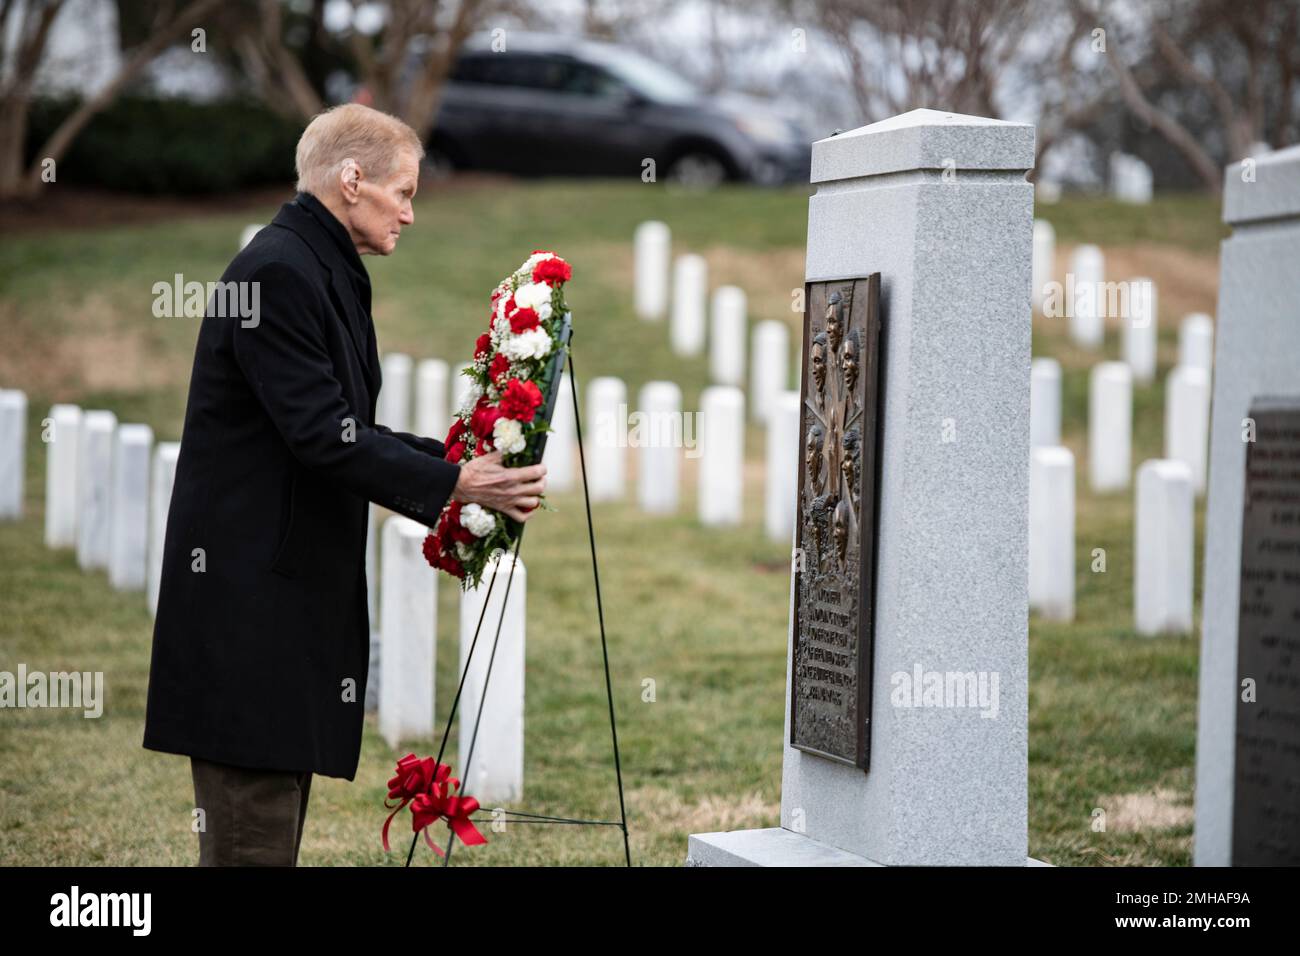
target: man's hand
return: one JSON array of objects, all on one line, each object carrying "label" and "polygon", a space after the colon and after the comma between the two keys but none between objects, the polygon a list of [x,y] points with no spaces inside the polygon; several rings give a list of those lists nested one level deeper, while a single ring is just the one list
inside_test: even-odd
[{"label": "man's hand", "polygon": [[452,495],[452,500],[468,503],[476,503],[508,515],[517,521],[524,522],[535,512],[545,487],[546,466],[541,464],[515,468],[502,465],[502,452],[497,450],[461,465],[458,480]]}]

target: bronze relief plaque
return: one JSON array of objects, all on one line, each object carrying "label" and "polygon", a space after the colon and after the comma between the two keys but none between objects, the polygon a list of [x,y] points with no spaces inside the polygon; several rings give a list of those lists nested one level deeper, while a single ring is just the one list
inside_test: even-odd
[{"label": "bronze relief plaque", "polygon": [[796,540],[790,738],[792,747],[867,770],[869,763],[869,737],[878,446],[877,427],[880,342],[879,273],[868,277],[806,283],[802,360],[799,491]]},{"label": "bronze relief plaque", "polygon": [[[1257,399],[1248,412],[1256,428],[1255,441],[1247,444],[1243,504],[1239,608],[1232,850],[1232,865],[1300,866],[1300,398]],[[1246,699],[1242,681],[1253,680],[1253,699]]]}]

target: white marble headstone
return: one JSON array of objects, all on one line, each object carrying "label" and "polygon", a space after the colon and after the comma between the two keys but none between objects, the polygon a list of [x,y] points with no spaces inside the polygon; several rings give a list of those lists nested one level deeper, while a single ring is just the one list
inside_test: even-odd
[{"label": "white marble headstone", "polygon": [[46,509],[45,542],[48,548],[71,548],[76,546],[77,509],[77,467],[82,411],[77,405],[57,404],[50,409],[46,455]]},{"label": "white marble headstone", "polygon": [[634,234],[634,301],[636,314],[643,320],[662,320],[667,312],[669,297],[669,275],[671,248],[671,231],[665,223],[657,221],[647,221],[639,224]]},{"label": "white marble headstone", "polygon": [[[479,586],[462,594],[459,616],[460,672],[465,674],[464,690],[458,707],[460,765],[454,774],[462,779],[465,793],[485,804],[512,803],[522,799],[524,784],[524,718],[527,603],[527,572],[523,561],[507,553],[490,563]],[[477,628],[480,634],[471,661],[469,654]]]},{"label": "white marble headstone", "polygon": [[1135,515],[1134,580],[1134,608],[1136,629],[1141,636],[1190,633],[1192,625],[1193,582],[1192,578],[1194,521],[1192,476],[1184,462],[1165,460],[1148,460],[1138,468]]},{"label": "white marble headstone", "polygon": [[0,520],[15,520],[22,517],[23,510],[26,438],[27,397],[21,390],[0,390]]},{"label": "white marble headstone", "polygon": [[798,503],[798,479],[801,467],[800,434],[800,392],[791,390],[778,393],[772,403],[767,428],[765,454],[765,497],[764,526],[767,537],[775,541],[789,541],[794,532],[796,514]]},{"label": "white marble headstone", "polygon": [[110,585],[117,590],[142,590],[146,589],[150,511],[149,504],[153,442],[153,430],[146,424],[123,424],[117,429],[113,457],[112,503],[108,573]]},{"label": "white marble headstone", "polygon": [[683,443],[686,438],[682,408],[681,390],[675,383],[664,381],[650,381],[642,387],[638,399],[639,420],[633,427],[633,434],[638,435],[637,478],[638,500],[642,511],[652,514],[670,514],[677,511],[679,503],[679,486]]},{"label": "white marble headstone", "polygon": [[743,387],[745,374],[747,327],[745,291],[735,286],[721,286],[714,291],[712,301],[712,317],[709,343],[710,373],[713,383]]},{"label": "white marble headstone", "polygon": [[706,525],[735,525],[740,523],[743,512],[743,482],[745,425],[743,392],[734,386],[718,385],[704,389],[701,398],[699,441],[699,485],[698,504],[700,521]]},{"label": "white marble headstone", "polygon": [[161,578],[166,529],[180,448],[179,442],[159,442],[156,447],[153,465],[150,507],[148,554],[148,577],[146,591],[147,603],[151,614],[156,614]]},{"label": "white marble headstone", "polygon": [[396,749],[404,740],[429,737],[433,734],[437,574],[428,564],[423,554],[423,542],[429,530],[426,526],[402,516],[392,516],[382,525],[381,644],[380,656],[379,729],[386,742]]},{"label": "white marble headstone", "polygon": [[707,265],[703,257],[695,254],[685,254],[678,257],[674,265],[670,330],[670,343],[675,354],[682,357],[690,357],[702,354],[705,345],[706,327]]},{"label": "white marble headstone", "polygon": [[83,417],[78,453],[77,495],[79,501],[77,523],[77,550],[78,564],[83,570],[106,569],[109,561],[111,528],[114,436],[117,426],[116,416],[109,410],[90,410]]},{"label": "white marble headstone", "polygon": [[625,383],[619,378],[603,376],[592,379],[587,387],[586,409],[583,420],[585,451],[589,495],[592,501],[618,500],[624,498],[628,435],[627,392]]}]

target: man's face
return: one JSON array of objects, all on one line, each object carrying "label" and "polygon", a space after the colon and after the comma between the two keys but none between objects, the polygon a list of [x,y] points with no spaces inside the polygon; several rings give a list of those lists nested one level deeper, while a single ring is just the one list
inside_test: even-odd
[{"label": "man's face", "polygon": [[388,255],[394,252],[402,226],[414,223],[412,200],[418,186],[419,165],[414,153],[403,149],[395,173],[384,183],[361,178],[358,184],[357,202],[351,206],[351,232],[360,254]]}]

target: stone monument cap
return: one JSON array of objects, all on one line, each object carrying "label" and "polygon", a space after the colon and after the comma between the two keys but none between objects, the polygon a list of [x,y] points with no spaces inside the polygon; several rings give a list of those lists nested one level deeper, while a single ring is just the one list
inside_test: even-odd
[{"label": "stone monument cap", "polygon": [[1300,216],[1300,144],[1274,152],[1254,157],[1254,181],[1247,181],[1243,176],[1243,161],[1233,163],[1226,167],[1223,210],[1224,223],[1233,224]]},{"label": "stone monument cap", "polygon": [[916,170],[1009,170],[1023,173],[1034,166],[1035,126],[929,109],[919,109],[813,142],[811,183]]}]

